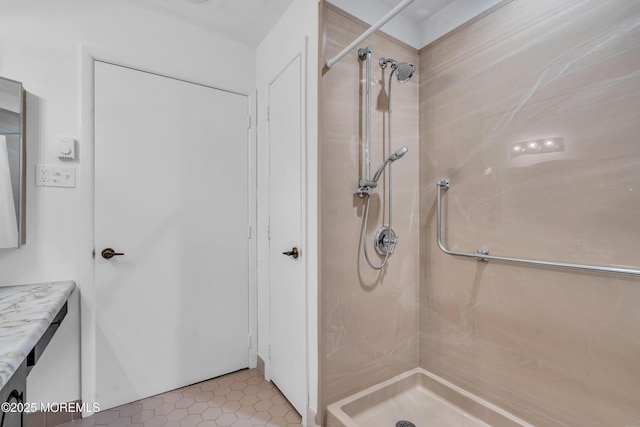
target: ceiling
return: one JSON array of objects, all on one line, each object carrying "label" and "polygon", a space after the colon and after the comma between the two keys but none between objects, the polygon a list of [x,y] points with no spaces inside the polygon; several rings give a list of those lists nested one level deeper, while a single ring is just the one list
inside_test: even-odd
[{"label": "ceiling", "polygon": [[[256,48],[294,0],[122,0],[128,3],[138,6],[150,11],[168,16],[246,44]],[[496,4],[499,0],[415,0],[409,6],[382,28],[382,30],[419,49],[429,42],[444,34],[492,5]],[[374,23],[401,2],[401,0],[326,0],[370,24]]]},{"label": "ceiling", "polygon": [[124,0],[128,3],[137,5],[151,11],[157,12],[202,28],[255,47],[261,42],[289,6],[294,0],[159,0]]},{"label": "ceiling", "polygon": [[[429,17],[433,15],[455,1],[453,0],[415,0],[401,12],[401,15],[412,21],[419,24]],[[400,0],[378,0],[387,6],[390,10],[398,4],[399,4]]]}]

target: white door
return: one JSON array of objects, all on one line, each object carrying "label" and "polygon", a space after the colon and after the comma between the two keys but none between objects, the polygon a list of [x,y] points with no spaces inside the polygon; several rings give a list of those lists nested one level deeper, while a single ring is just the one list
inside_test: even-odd
[{"label": "white door", "polygon": [[[278,76],[269,87],[269,148],[270,258],[270,377],[299,413],[304,414],[307,406],[306,371],[306,294],[304,275],[305,252],[302,247],[303,243],[302,192],[303,188],[302,159],[302,146],[305,142],[302,56],[298,55]],[[295,246],[299,252],[298,258],[282,253],[293,251]]]},{"label": "white door", "polygon": [[[105,409],[248,367],[248,177],[247,97],[208,87],[97,61],[95,67],[95,173],[96,401]],[[105,247],[124,254],[105,259],[101,254]]]}]

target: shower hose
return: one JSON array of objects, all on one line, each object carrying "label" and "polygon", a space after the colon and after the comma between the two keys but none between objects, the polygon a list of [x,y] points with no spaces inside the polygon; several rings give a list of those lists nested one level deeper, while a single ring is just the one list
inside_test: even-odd
[{"label": "shower hose", "polygon": [[369,257],[367,247],[367,231],[369,211],[371,198],[371,194],[368,194],[366,207],[365,212],[365,217],[363,223],[362,237],[365,258],[370,267],[375,270],[379,270],[383,268],[386,264],[388,260],[390,252],[390,238],[385,242],[386,250],[384,259],[381,264],[377,266],[372,263]]}]

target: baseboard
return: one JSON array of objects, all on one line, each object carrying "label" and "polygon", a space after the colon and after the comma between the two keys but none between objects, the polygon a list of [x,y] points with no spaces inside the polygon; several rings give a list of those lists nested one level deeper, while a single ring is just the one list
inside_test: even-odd
[{"label": "baseboard", "polygon": [[321,425],[315,423],[319,421],[319,416],[318,418],[316,412],[311,409],[312,408],[307,408],[307,426],[305,427],[321,427]]},{"label": "baseboard", "polygon": [[265,375],[265,362],[263,358],[262,358],[260,354],[258,354],[257,357],[257,368],[263,377],[264,379]]}]

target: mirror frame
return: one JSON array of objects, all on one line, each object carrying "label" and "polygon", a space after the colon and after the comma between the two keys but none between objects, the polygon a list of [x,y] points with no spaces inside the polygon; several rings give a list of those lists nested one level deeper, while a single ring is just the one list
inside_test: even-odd
[{"label": "mirror frame", "polygon": [[19,179],[17,200],[14,200],[16,212],[18,231],[18,239],[17,246],[13,247],[4,247],[0,249],[6,249],[19,248],[26,243],[26,142],[26,92],[21,82],[6,78],[0,76],[0,80],[17,85],[18,93],[19,118],[18,141],[18,151],[19,155],[18,166],[18,177]]}]

